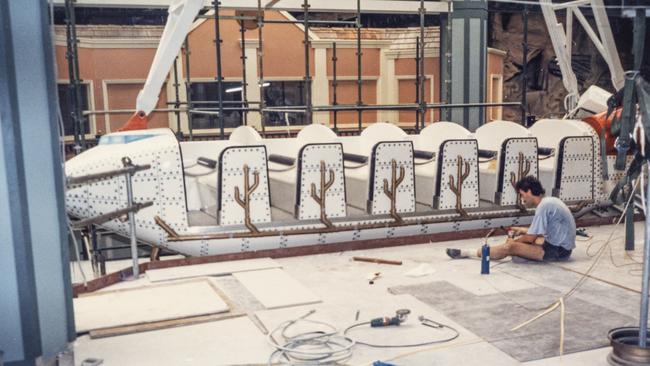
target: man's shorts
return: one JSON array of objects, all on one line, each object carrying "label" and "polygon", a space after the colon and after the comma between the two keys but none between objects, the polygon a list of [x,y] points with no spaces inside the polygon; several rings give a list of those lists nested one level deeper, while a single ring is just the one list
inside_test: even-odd
[{"label": "man's shorts", "polygon": [[569,258],[573,250],[566,250],[565,248],[551,244],[545,241],[542,247],[544,251],[544,255],[543,260],[548,261],[558,261],[565,260]]}]

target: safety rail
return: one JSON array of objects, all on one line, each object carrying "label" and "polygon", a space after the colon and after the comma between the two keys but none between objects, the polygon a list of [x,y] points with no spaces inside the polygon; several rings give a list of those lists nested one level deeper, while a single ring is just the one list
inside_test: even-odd
[{"label": "safety rail", "polygon": [[107,213],[77,221],[71,222],[72,227],[78,228],[91,225],[95,225],[121,217],[126,214],[128,218],[130,230],[130,244],[133,263],[133,278],[139,277],[139,272],[135,218],[135,213],[142,209],[153,205],[153,201],[134,203],[133,198],[132,176],[137,172],[147,170],[151,168],[150,164],[140,165],[134,165],[129,157],[123,157],[121,160],[124,167],[122,168],[98,173],[66,178],[66,185],[69,187],[82,185],[123,175],[125,177],[127,194],[127,207],[123,208]]}]

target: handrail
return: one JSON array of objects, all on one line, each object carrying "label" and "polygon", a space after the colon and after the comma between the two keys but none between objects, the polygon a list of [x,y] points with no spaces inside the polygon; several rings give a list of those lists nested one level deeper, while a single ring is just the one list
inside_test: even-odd
[{"label": "handrail", "polygon": [[93,181],[106,179],[122,175],[129,174],[131,175],[139,171],[147,170],[151,168],[151,165],[147,164],[143,165],[132,165],[122,168],[114,170],[103,172],[90,174],[81,176],[71,177],[66,178],[66,185],[69,186],[79,185],[87,183]]}]

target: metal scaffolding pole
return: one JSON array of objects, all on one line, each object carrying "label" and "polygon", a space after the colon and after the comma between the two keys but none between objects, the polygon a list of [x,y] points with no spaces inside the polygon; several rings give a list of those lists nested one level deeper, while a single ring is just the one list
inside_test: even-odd
[{"label": "metal scaffolding pole", "polygon": [[185,70],[186,80],[185,85],[186,89],[187,109],[188,126],[189,134],[189,140],[192,141],[193,139],[193,118],[190,112],[193,109],[192,98],[191,80],[190,73],[190,50],[189,39],[187,36],[185,39]]},{"label": "metal scaffolding pole", "polygon": [[527,71],[528,41],[528,6],[524,3],[523,18],[523,42],[522,46],[523,50],[522,71],[523,78],[522,79],[522,112],[522,125],[529,127],[527,123],[527,84],[528,80]]},{"label": "metal scaffolding pole", "polygon": [[84,120],[82,113],[82,103],[78,57],[76,26],[74,3],[75,0],[65,0],[66,32],[67,47],[66,58],[68,63],[69,83],[69,90],[72,96],[70,99],[72,102],[71,115],[73,122],[74,144],[75,142],[74,150],[77,155],[86,148],[85,139],[85,134],[86,130]]},{"label": "metal scaffolding pole", "polygon": [[[645,232],[644,253],[642,285],[642,291],[640,311],[639,334],[639,347],[645,348],[647,344],[648,303],[648,297],[650,285],[650,215],[646,214],[645,221]],[[648,184],[646,197],[650,197],[650,184]],[[644,187],[640,188],[644,190]]]},{"label": "metal scaffolding pole", "polygon": [[[333,42],[332,47],[332,52],[333,74],[332,88],[333,98],[332,105],[334,106],[338,105],[337,98],[337,68],[336,70],[337,61],[336,42]],[[338,133],[337,123],[338,111],[334,110],[333,113],[333,129],[335,133]]]},{"label": "metal scaffolding pole", "polygon": [[[245,34],[246,30],[244,24],[244,20],[241,20],[240,23],[241,47],[241,54],[240,58],[242,63],[242,107],[248,107],[247,92],[247,88],[246,67],[246,63],[247,57],[245,51],[245,45],[246,43],[245,38]],[[242,113],[242,119],[243,125],[247,125],[247,113]]]},{"label": "metal scaffolding pole", "polygon": [[[362,97],[362,68],[361,59],[362,55],[361,46],[361,13],[360,0],[357,0],[357,11],[356,26],[357,48],[357,67],[358,71],[357,80],[357,105],[360,106],[363,104]],[[358,131],[360,132],[362,129],[362,110],[358,108],[357,112],[358,122]]]},{"label": "metal scaffolding pole", "polygon": [[213,4],[215,15],[215,44],[216,52],[217,80],[218,100],[219,112],[218,117],[220,133],[220,137],[222,140],[225,138],[224,131],[223,98],[223,85],[222,68],[221,49],[221,45],[222,41],[220,35],[219,7],[220,1],[218,0],[214,0]]},{"label": "metal scaffolding pole", "polygon": [[179,107],[180,109],[180,105],[179,86],[180,86],[178,78],[178,70],[177,63],[178,57],[174,60],[173,69],[174,85],[175,96],[174,109],[176,109],[175,114],[177,126],[177,130],[176,134],[178,140],[182,140],[183,135],[181,129],[180,112]]},{"label": "metal scaffolding pole", "polygon": [[[446,61],[446,65],[445,80],[444,79],[445,87],[446,103],[451,103],[452,84],[451,80],[452,66],[452,51],[451,47],[452,33],[452,23],[451,0],[447,0],[446,29],[445,54]],[[445,108],[445,119],[449,121],[451,118],[451,110]]]},{"label": "metal scaffolding pole", "polygon": [[[415,68],[416,66],[415,89],[415,99],[414,103],[420,105],[421,102],[420,97],[420,81],[421,83],[420,74],[420,37],[416,37]],[[415,131],[417,132],[419,128],[420,112],[419,107],[415,112]]]},{"label": "metal scaffolding pole", "polygon": [[420,0],[420,9],[419,7],[420,22],[419,53],[420,51],[419,60],[420,65],[419,68],[419,73],[417,76],[420,80],[419,84],[420,90],[419,96],[420,98],[418,102],[420,106],[419,110],[420,116],[420,120],[421,126],[416,126],[415,132],[418,132],[420,128],[424,128],[425,124],[426,114],[425,103],[426,105],[425,96],[425,80],[424,76],[425,74],[424,68],[425,42],[424,34],[425,20],[425,12],[424,1]]},{"label": "metal scaffolding pole", "polygon": [[257,13],[258,39],[257,59],[259,71],[258,78],[259,90],[260,98],[259,102],[260,114],[260,121],[262,129],[262,136],[266,137],[264,114],[263,110],[265,106],[263,83],[264,85],[263,62],[263,41],[262,34],[263,36],[262,28],[264,25],[263,16],[263,12],[261,4],[261,0],[257,0],[257,6],[258,4]]},{"label": "metal scaffolding pole", "polygon": [[304,0],[302,7],[303,7],[304,13],[303,11],[304,17],[303,21],[304,23],[304,49],[305,71],[305,75],[304,79],[305,85],[303,92],[304,92],[304,97],[307,108],[306,114],[307,124],[312,124],[313,122],[311,90],[311,79],[310,75],[309,54],[310,50],[309,29],[309,4],[308,0]]}]

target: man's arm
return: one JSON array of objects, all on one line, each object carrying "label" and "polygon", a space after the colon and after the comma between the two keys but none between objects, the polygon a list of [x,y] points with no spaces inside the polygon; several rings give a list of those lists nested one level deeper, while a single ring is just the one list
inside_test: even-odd
[{"label": "man's arm", "polygon": [[515,241],[520,242],[531,244],[534,244],[540,236],[536,235],[526,234],[518,236],[514,239]]}]

